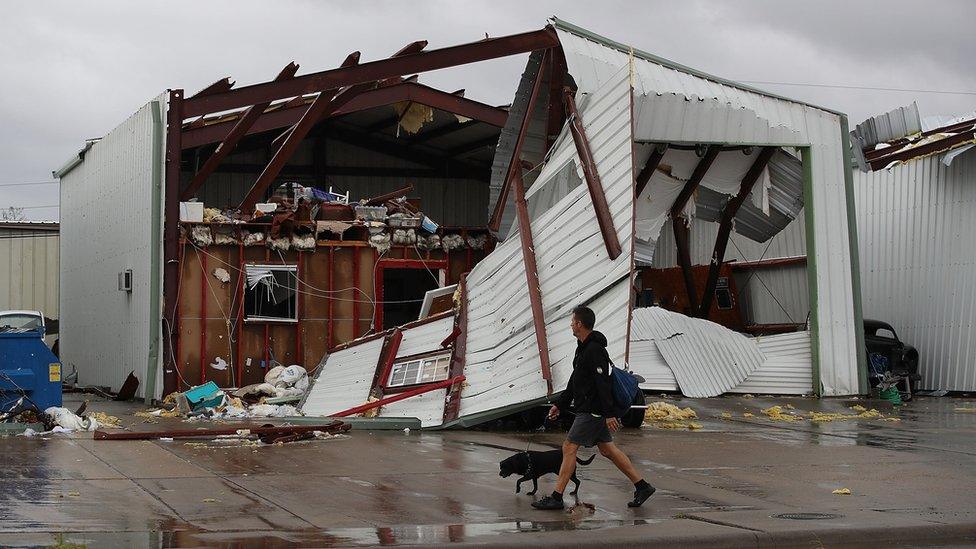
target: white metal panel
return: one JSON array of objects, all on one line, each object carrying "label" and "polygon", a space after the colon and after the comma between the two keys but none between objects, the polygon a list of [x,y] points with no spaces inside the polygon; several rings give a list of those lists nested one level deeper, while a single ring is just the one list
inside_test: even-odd
[{"label": "white metal panel", "polygon": [[386,417],[417,418],[421,420],[421,426],[425,428],[440,426],[443,422],[443,415],[447,391],[446,389],[440,389],[401,400],[381,407],[378,416]]},{"label": "white metal panel", "polygon": [[31,229],[30,223],[22,223],[23,227],[11,228],[0,228],[0,255],[5,261],[0,263],[0,310],[40,310],[47,318],[59,318],[58,299],[59,275],[59,231]]},{"label": "white metal panel", "polygon": [[[574,344],[566,338],[571,308],[578,304],[592,302],[598,316],[598,326],[617,324],[612,313],[626,315],[630,293],[619,290],[607,292],[602,303],[593,297],[629,277],[633,204],[632,191],[633,182],[629,76],[625,68],[601,89],[594,89],[579,107],[624,254],[612,261],[608,258],[586,185],[579,186],[532,221],[532,225],[555,390],[562,390],[569,375]],[[546,396],[546,384],[542,377],[519,239],[514,233],[471,271],[468,280],[468,332],[465,374],[469,383],[462,393],[460,413],[462,417]],[[572,139],[565,131],[557,142],[550,162],[532,185],[544,185],[565,164],[556,158],[576,155]],[[612,355],[619,359],[626,344],[626,321],[619,329],[607,330]]]},{"label": "white metal panel", "polygon": [[[150,285],[153,173],[154,151],[161,160],[166,156],[153,148],[153,104],[166,105],[165,93],[138,111],[92,146],[80,164],[61,178],[60,352],[66,369],[77,368],[79,384],[107,386],[118,389],[130,371],[134,371],[140,382],[138,393],[141,397],[147,385],[146,372],[149,349],[150,317]],[[133,286],[131,294],[118,290],[118,274],[126,269],[133,270]]]},{"label": "white metal panel", "polygon": [[[631,338],[638,341],[653,340],[673,373],[683,394],[695,398],[717,396],[734,388],[760,367],[763,361],[763,356],[757,345],[750,338],[709,321],[690,317],[657,307],[639,308],[634,311]],[[634,372],[644,376],[643,372],[635,368]]]},{"label": "white metal panel", "polygon": [[402,337],[397,353],[396,358],[409,356],[441,349],[441,343],[452,333],[454,325],[454,319],[451,315],[442,319],[403,330]]},{"label": "white metal panel", "polygon": [[630,369],[644,378],[646,382],[639,384],[642,390],[678,391],[678,384],[673,372],[661,353],[658,349],[656,342],[649,340],[641,340],[639,341],[631,341],[630,352]]},{"label": "white metal panel", "polygon": [[380,337],[360,344],[350,346],[328,355],[326,362],[317,374],[300,411],[309,416],[327,416],[366,403],[385,338]]},{"label": "white metal panel", "polygon": [[820,373],[824,395],[842,395],[858,393],[857,340],[854,307],[852,262],[848,229],[844,155],[840,116],[835,113],[734,86],[665,65],[639,52],[633,60],[625,48],[583,33],[555,21],[570,72],[581,89],[595,89],[633,61],[636,75],[635,120],[635,139],[667,142],[799,145],[809,146],[812,172],[812,196],[805,197],[807,205],[813,204],[814,218],[812,222],[815,237],[816,281]]},{"label": "white metal panel", "polygon": [[728,392],[735,393],[789,394],[804,395],[813,393],[812,355],[810,334],[806,331],[758,337],[753,340],[765,357],[762,365],[748,376],[741,384]]},{"label": "white metal panel", "polygon": [[890,322],[903,341],[916,347],[920,355],[921,388],[960,391],[976,391],[976,279],[973,275],[976,258],[972,235],[976,234],[976,153],[971,151],[958,157],[947,167],[941,161],[942,155],[921,158],[884,170],[866,173],[855,172],[855,185],[864,316]]}]

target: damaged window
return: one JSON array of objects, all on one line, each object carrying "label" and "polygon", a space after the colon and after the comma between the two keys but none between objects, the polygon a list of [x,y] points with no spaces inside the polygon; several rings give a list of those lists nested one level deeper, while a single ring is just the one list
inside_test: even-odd
[{"label": "damaged window", "polygon": [[554,174],[552,178],[544,182],[536,181],[533,186],[539,185],[539,188],[533,190],[527,200],[527,207],[530,219],[534,220],[551,208],[583,183],[577,171],[576,161],[570,160]]},{"label": "damaged window", "polygon": [[247,284],[244,297],[245,319],[249,321],[274,321],[297,322],[296,296],[297,292],[297,265],[246,265]]},{"label": "damaged window", "polygon": [[394,363],[387,387],[397,387],[429,383],[446,380],[449,374],[450,354],[414,359],[410,359]]}]

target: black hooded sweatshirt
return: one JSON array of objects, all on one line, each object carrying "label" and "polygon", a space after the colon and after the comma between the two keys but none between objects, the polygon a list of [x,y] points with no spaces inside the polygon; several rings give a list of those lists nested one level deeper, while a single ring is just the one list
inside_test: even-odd
[{"label": "black hooded sweatshirt", "polygon": [[566,389],[555,403],[560,410],[571,409],[577,413],[588,413],[610,418],[613,407],[612,384],[610,373],[610,361],[606,348],[608,341],[602,333],[593,330],[584,341],[578,341],[573,363],[573,371]]}]

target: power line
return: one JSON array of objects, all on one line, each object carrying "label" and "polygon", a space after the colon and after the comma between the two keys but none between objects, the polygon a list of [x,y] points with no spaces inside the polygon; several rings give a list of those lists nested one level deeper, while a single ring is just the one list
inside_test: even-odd
[{"label": "power line", "polygon": [[0,187],[30,186],[37,185],[42,185],[59,184],[59,181],[39,181],[35,182],[31,182],[11,183],[0,183]]},{"label": "power line", "polygon": [[59,208],[59,205],[45,205],[43,206],[8,206],[0,207],[0,209],[6,209],[11,208],[17,210],[39,209],[52,208]]},{"label": "power line", "polygon": [[954,95],[967,95],[976,96],[976,91],[962,91],[932,90],[901,88],[880,87],[845,85],[822,84],[810,83],[799,83],[764,81],[739,80],[739,82],[749,84],[772,85],[779,85],[805,87],[830,88],[896,92],[917,93],[945,94]]}]

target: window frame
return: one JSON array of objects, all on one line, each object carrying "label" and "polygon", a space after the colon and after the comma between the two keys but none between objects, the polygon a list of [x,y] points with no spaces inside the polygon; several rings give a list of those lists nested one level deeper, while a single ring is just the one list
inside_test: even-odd
[{"label": "window frame", "polygon": [[[384,393],[389,394],[393,394],[441,382],[450,379],[450,368],[453,355],[453,351],[449,350],[438,350],[396,358],[391,366],[389,376],[383,381]],[[442,378],[437,378],[426,381],[419,381],[423,373],[423,360],[434,359],[436,368],[436,362],[442,359],[446,360],[445,376]],[[421,362],[413,382],[396,385],[390,385],[397,371],[397,366],[412,363],[414,362]]]},{"label": "window frame", "polygon": [[[244,284],[241,305],[244,309],[243,319],[244,323],[255,323],[299,324],[298,295],[298,264],[271,264],[249,263],[244,265]],[[272,271],[283,271],[292,273],[295,280],[294,288],[295,294],[294,298],[295,304],[293,314],[293,318],[277,317],[273,317],[258,315],[250,315],[245,305],[247,292],[253,291],[247,286],[247,275],[249,269],[266,269]]]}]

